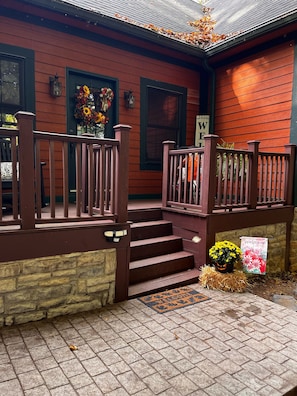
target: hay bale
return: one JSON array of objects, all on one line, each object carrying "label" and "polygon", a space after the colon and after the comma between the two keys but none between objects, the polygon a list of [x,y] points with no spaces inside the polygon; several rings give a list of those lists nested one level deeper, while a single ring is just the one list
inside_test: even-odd
[{"label": "hay bale", "polygon": [[206,265],[202,267],[201,273],[199,277],[199,281],[204,288],[214,289],[231,292],[244,292],[248,284],[246,275],[241,271],[236,270],[231,273],[221,273],[216,271],[214,267],[208,266]]}]

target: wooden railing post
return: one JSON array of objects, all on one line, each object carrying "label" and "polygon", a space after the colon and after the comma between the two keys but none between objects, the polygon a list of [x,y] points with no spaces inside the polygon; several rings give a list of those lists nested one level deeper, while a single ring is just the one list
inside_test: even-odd
[{"label": "wooden railing post", "polygon": [[[88,199],[88,168],[87,163],[88,165],[89,152],[89,148],[86,142],[85,141],[82,145],[82,197],[81,195],[82,201],[82,211],[83,213],[87,213]],[[89,133],[85,133],[81,136],[94,137],[94,135]]]},{"label": "wooden railing post", "polygon": [[119,179],[118,179],[116,184],[117,188],[116,193],[116,211],[118,216],[117,221],[121,223],[127,222],[128,218],[128,177],[129,155],[129,142],[131,126],[119,124],[119,125],[114,126],[115,135],[115,139],[120,142],[118,167],[117,174]]},{"label": "wooden railing post", "polygon": [[217,142],[219,137],[216,135],[205,135],[204,138],[205,143],[202,174],[202,180],[201,203],[201,210],[203,214],[207,214],[211,213],[214,207],[215,202],[216,186],[216,177],[217,159],[216,152]]},{"label": "wooden railing post", "polygon": [[19,145],[18,149],[19,161],[19,199],[21,223],[21,229],[31,229],[35,228],[35,202],[34,169],[34,148],[33,127],[33,123],[35,116],[33,113],[19,111],[16,115],[16,118],[18,122],[19,136]]},{"label": "wooden railing post", "polygon": [[[118,168],[116,172],[118,179],[116,182],[116,199],[115,208],[117,215],[117,223],[123,223],[128,221],[128,176],[129,154],[129,142],[131,126],[119,124],[119,125],[114,126],[115,135],[115,139],[119,141],[119,153]],[[115,294],[115,301],[123,301],[128,299],[129,275],[130,249],[130,242],[127,247],[123,249],[117,249],[117,266],[116,271]],[[127,237],[131,238],[130,230]]]},{"label": "wooden railing post", "polygon": [[252,209],[255,209],[257,205],[258,195],[258,162],[259,146],[260,142],[255,140],[256,141],[251,141],[247,142],[249,151],[253,152],[252,153],[252,159],[250,165],[250,171],[248,176],[249,186],[249,198],[250,206],[248,206]]},{"label": "wooden railing post", "polygon": [[175,143],[174,141],[164,141],[163,144],[163,167],[162,188],[162,207],[166,207],[167,205],[168,194],[169,180],[169,174],[170,164],[169,151],[173,149],[174,149]]},{"label": "wooden railing post", "polygon": [[289,154],[290,155],[288,164],[287,169],[287,171],[285,183],[285,194],[286,204],[288,205],[292,205],[293,203],[293,195],[294,175],[295,160],[296,150],[296,145],[294,144],[286,144],[285,147],[285,152]]}]

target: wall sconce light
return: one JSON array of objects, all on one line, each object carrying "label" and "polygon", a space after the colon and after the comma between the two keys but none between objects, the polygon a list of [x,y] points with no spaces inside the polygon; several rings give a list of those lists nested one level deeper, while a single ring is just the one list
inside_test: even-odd
[{"label": "wall sconce light", "polygon": [[124,92],[124,96],[125,104],[126,108],[134,108],[135,100],[134,95],[133,97],[133,93],[130,89],[130,91],[126,91]]},{"label": "wall sconce light", "polygon": [[49,77],[50,91],[50,95],[53,97],[60,97],[62,94],[62,84],[59,80],[59,78],[57,74],[53,77],[51,76]]}]

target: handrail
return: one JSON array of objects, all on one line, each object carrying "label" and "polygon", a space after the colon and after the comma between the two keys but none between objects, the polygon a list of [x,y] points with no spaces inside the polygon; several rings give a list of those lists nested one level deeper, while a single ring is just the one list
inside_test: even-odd
[{"label": "handrail", "polygon": [[[116,139],[101,139],[91,136],[77,136],[33,130],[34,113],[19,112],[16,116],[18,123],[18,129],[0,128],[0,135],[18,142],[18,150],[20,170],[18,180],[14,175],[14,187],[12,191],[12,202],[13,220],[6,218],[2,209],[0,210],[0,225],[18,225],[23,229],[31,229],[43,224],[106,220],[114,222],[127,222],[128,180],[128,160],[129,132],[131,127],[127,125],[118,125],[114,127]],[[69,189],[68,162],[69,150],[74,150],[75,156],[75,209],[74,213],[69,203]],[[50,205],[43,209],[41,196],[44,188],[43,179],[46,183],[46,190]],[[56,200],[60,195],[63,212],[57,210],[57,204]],[[13,169],[17,162],[14,154]],[[0,201],[2,207],[2,189]],[[42,167],[35,164],[42,164]]]},{"label": "handrail", "polygon": [[292,189],[296,146],[292,144],[285,145],[285,153],[259,152],[259,141],[248,141],[248,150],[241,150],[221,147],[217,145],[218,135],[205,135],[205,144],[203,148],[192,147],[180,149],[174,149],[175,142],[169,141],[163,143],[164,152],[163,185],[163,207],[181,211],[197,211],[203,214],[209,214],[218,211],[225,211],[253,209],[262,206],[292,205]]}]

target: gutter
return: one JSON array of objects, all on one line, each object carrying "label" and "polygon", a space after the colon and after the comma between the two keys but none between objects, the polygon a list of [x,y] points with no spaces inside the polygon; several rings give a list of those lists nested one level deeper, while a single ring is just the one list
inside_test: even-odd
[{"label": "gutter", "polygon": [[210,66],[209,65],[207,59],[204,59],[203,68],[207,71],[210,76],[211,80],[210,95],[210,105],[209,120],[210,118],[209,125],[209,134],[214,134],[215,126],[215,101],[216,81],[216,77],[215,70]]}]

